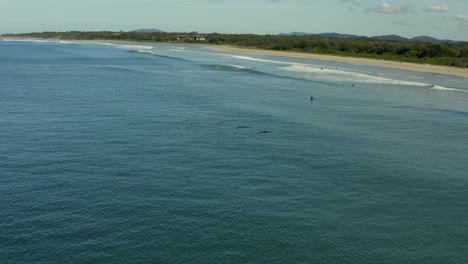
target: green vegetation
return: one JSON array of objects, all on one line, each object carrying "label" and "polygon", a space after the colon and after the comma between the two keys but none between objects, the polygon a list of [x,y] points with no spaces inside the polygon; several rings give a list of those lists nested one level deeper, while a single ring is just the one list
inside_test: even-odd
[{"label": "green vegetation", "polygon": [[[212,33],[204,35],[206,39],[203,43],[218,45],[225,45],[272,50],[298,52],[333,55],[381,59],[397,61],[461,67],[464,68],[468,67],[468,42],[444,43],[439,43],[391,41],[385,41],[366,38],[337,38],[313,36],[290,36],[245,34],[241,35]],[[153,33],[125,32],[87,32],[72,31],[68,32],[53,32],[1,35],[5,37],[48,38],[73,40],[116,40],[123,41],[158,42],[200,43],[189,38],[181,40],[176,40],[177,36],[183,35],[189,37],[194,33],[167,33],[163,32]]]}]

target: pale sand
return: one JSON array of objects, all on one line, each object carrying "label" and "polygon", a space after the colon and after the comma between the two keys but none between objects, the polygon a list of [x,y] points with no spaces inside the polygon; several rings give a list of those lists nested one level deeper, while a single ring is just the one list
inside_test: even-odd
[{"label": "pale sand", "polygon": [[227,52],[235,52],[253,54],[277,56],[295,58],[310,59],[327,61],[351,63],[354,64],[362,64],[366,65],[390,68],[412,71],[431,73],[444,74],[468,78],[468,68],[461,68],[445,66],[441,66],[425,64],[421,64],[402,62],[383,60],[363,58],[348,57],[329,55],[323,55],[306,53],[290,52],[276,51],[255,49],[241,48],[229,46],[220,46],[206,45],[207,48],[218,51]]},{"label": "pale sand", "polygon": [[[402,62],[383,60],[365,58],[347,57],[331,55],[325,55],[306,53],[266,50],[250,48],[245,48],[223,45],[213,45],[202,43],[193,43],[193,44],[169,42],[142,42],[130,41],[108,40],[77,40],[75,41],[90,42],[118,42],[132,44],[160,44],[183,45],[193,45],[202,46],[212,50],[224,52],[237,52],[242,53],[277,56],[295,58],[310,59],[327,61],[351,63],[352,64],[359,64],[382,67],[419,72],[443,74],[468,78],[468,68],[460,68],[454,67],[433,65]],[[34,39],[32,38],[12,37],[8,37],[8,39]],[[59,39],[39,39],[42,40],[52,40],[59,41]],[[75,40],[66,40],[70,42]]]}]

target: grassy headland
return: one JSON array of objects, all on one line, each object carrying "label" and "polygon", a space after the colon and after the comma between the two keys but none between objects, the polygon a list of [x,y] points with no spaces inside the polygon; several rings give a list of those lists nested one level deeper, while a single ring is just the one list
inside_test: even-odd
[{"label": "grassy headland", "polygon": [[[152,33],[130,32],[111,32],[107,31],[93,32],[71,31],[67,32],[52,32],[17,34],[5,34],[1,37],[42,38],[48,38],[68,40],[107,40],[141,42],[187,43],[199,43],[217,45],[225,45],[266,50],[285,51],[304,53],[375,59],[403,62],[449,66],[464,68],[468,68],[468,42],[456,42],[432,43],[417,41],[389,41],[377,40],[364,37],[354,38],[339,38],[316,36],[255,35],[251,34],[204,34],[206,41],[197,41],[190,38],[194,33],[170,33],[162,32]],[[177,37],[182,38],[177,41]]]}]

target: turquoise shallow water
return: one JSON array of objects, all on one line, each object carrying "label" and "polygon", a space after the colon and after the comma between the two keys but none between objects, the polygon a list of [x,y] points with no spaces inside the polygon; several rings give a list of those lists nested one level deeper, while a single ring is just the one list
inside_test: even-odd
[{"label": "turquoise shallow water", "polygon": [[[201,47],[139,44],[19,41],[0,41],[0,262],[5,263],[467,263],[468,257],[468,79],[339,63],[215,52]],[[306,99],[311,95],[316,99],[311,103]]]}]

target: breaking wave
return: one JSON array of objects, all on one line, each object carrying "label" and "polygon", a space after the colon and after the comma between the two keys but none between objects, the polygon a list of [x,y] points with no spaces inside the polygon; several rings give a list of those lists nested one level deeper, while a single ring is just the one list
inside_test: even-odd
[{"label": "breaking wave", "polygon": [[224,54],[231,58],[237,59],[281,65],[280,69],[291,72],[305,73],[307,76],[300,76],[310,80],[320,80],[327,83],[345,82],[375,84],[409,86],[427,88],[433,90],[457,92],[468,92],[468,90],[447,87],[421,82],[401,80],[377,76],[334,68],[325,68],[317,65],[300,63],[289,62],[274,60],[257,58],[246,56]]},{"label": "breaking wave", "polygon": [[60,40],[50,39],[52,40],[40,39],[0,39],[0,40],[10,42],[24,42],[43,43],[55,43],[73,45],[83,45],[83,43],[79,42],[70,41]]},{"label": "breaking wave", "polygon": [[359,83],[388,84],[396,85],[419,86],[432,86],[429,84],[417,82],[400,80],[396,80],[388,78],[373,76],[361,73],[341,70],[333,69],[329,69],[311,66],[298,64],[293,64],[282,68],[287,71],[296,72],[308,73],[312,76],[317,77],[323,79],[328,79],[338,81],[350,81]]},{"label": "breaking wave", "polygon": [[114,65],[93,65],[92,67],[101,69],[113,71],[128,72],[139,72],[137,73],[146,72],[140,69],[137,69],[133,67],[120,66]]},{"label": "breaking wave", "polygon": [[67,41],[61,40],[57,42],[61,44],[74,45],[81,46],[84,44],[80,42]]},{"label": "breaking wave", "polygon": [[37,39],[11,39],[5,38],[7,39],[2,39],[2,41],[11,42],[28,42],[45,43],[49,43],[58,42],[56,41],[47,40]]},{"label": "breaking wave", "polygon": [[184,49],[186,48],[180,47],[179,48],[175,48],[169,49],[170,51],[177,52],[188,52]]},{"label": "breaking wave", "polygon": [[278,64],[282,64],[287,65],[292,63],[289,62],[285,62],[272,60],[266,59],[255,58],[247,56],[233,55],[228,55],[226,54],[227,57],[238,59],[252,61],[262,62],[269,63]]},{"label": "breaking wave", "polygon": [[106,42],[97,42],[89,41],[85,43],[92,44],[100,45],[111,46],[115,46],[115,44]]},{"label": "breaking wave", "polygon": [[259,74],[263,74],[265,73],[255,70],[255,68],[250,68],[242,66],[236,65],[201,65],[202,68],[212,70],[223,71],[227,71],[246,72]]},{"label": "breaking wave", "polygon": [[152,56],[157,57],[168,59],[183,61],[188,61],[188,60],[177,57],[170,56],[159,54],[151,50],[147,49],[145,50],[128,50],[129,53],[133,53],[148,54]]},{"label": "breaking wave", "polygon": [[468,92],[468,90],[466,90],[455,88],[451,88],[435,85],[429,89],[434,90],[446,91],[463,92]]},{"label": "breaking wave", "polygon": [[154,48],[151,46],[135,45],[117,45],[116,44],[117,48],[123,49],[138,50],[150,50]]},{"label": "breaking wave", "polygon": [[325,82],[313,79],[300,78],[300,77],[287,76],[278,74],[270,73],[257,70],[255,67],[246,67],[237,65],[233,65],[211,64],[204,64],[206,65],[201,65],[202,69],[210,70],[215,71],[239,72],[268,76],[276,78],[286,79],[305,82],[319,83],[328,84],[332,84],[334,83]]},{"label": "breaking wave", "polygon": [[446,87],[420,82],[400,80],[382,77],[374,76],[366,74],[355,72],[333,69],[328,69],[311,66],[302,65],[298,64],[294,64],[282,68],[285,69],[283,70],[297,72],[308,73],[315,78],[323,79],[332,81],[341,81],[357,83],[380,84],[390,85],[407,86],[429,88],[433,90],[448,91],[463,92],[467,92],[467,90]]}]

